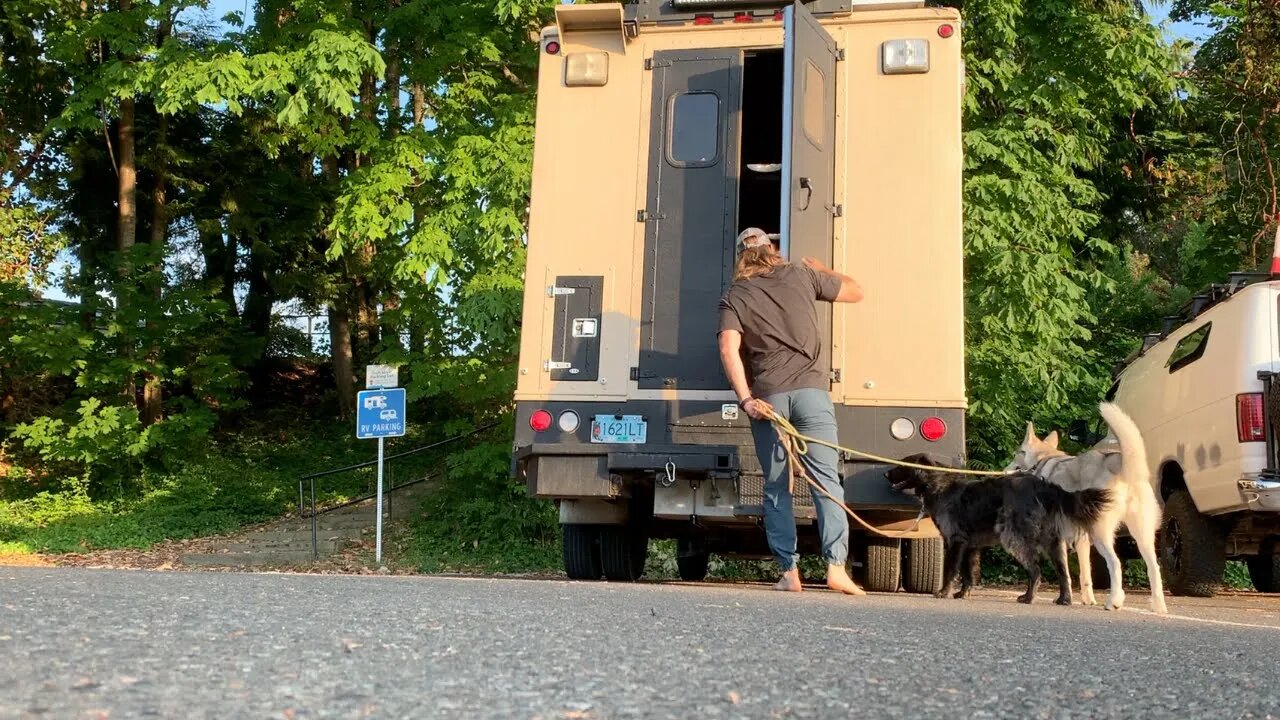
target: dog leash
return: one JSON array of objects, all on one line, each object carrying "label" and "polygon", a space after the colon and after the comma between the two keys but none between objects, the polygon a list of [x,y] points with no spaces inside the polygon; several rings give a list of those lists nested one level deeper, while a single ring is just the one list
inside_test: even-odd
[{"label": "dog leash", "polygon": [[[797,473],[814,489],[837,504],[851,518],[865,529],[882,537],[897,539],[917,531],[925,515],[923,503],[911,529],[899,531],[884,531],[874,526],[859,516],[842,500],[832,494],[807,474],[798,456],[808,454],[808,445],[812,443],[832,448],[836,450],[894,465],[938,472],[940,468],[891,459],[847,448],[799,433],[789,421],[768,410],[765,414],[767,419],[773,423],[779,442],[783,446],[787,460],[789,491],[794,494],[794,484]],[[1002,476],[1008,473],[1001,471],[987,471],[944,469],[949,472],[959,472],[963,474],[987,476]]]},{"label": "dog leash", "polygon": [[937,472],[942,471],[954,474],[991,477],[1004,476],[1011,473],[1001,470],[993,471],[958,468],[947,468],[917,464],[860,451],[799,433],[790,422],[770,410],[766,412],[766,419],[773,423],[780,437],[784,434],[796,442],[798,455],[807,455],[809,443],[825,446],[846,453],[871,460],[897,466]]}]

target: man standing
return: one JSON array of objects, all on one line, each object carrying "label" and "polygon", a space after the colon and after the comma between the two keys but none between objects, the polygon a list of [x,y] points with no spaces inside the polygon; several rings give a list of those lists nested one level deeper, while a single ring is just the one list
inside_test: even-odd
[{"label": "man standing", "polygon": [[[766,414],[769,410],[790,421],[800,433],[833,443],[837,441],[835,414],[829,393],[829,368],[820,365],[821,340],[815,302],[858,302],[863,294],[854,279],[826,268],[818,261],[806,257],[803,265],[788,264],[762,229],[748,228],[738,236],[734,283],[720,302],[719,346],[723,367],[744,411],[750,416],[755,447],[764,472],[764,519],[768,543],[783,573],[776,590],[800,591],[796,529],[788,480],[786,454]],[[846,571],[849,529],[844,511],[832,500],[813,491],[823,555],[827,563],[827,583],[830,588],[851,595],[865,595]],[[802,461],[809,476],[838,498],[843,493],[838,474],[838,454],[834,449],[812,443]]]}]

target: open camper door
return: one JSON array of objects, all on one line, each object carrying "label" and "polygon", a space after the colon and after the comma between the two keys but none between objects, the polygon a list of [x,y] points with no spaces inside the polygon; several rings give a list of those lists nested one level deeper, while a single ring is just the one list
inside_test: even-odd
[{"label": "open camper door", "polygon": [[[834,202],[836,43],[798,0],[784,10],[783,145],[781,189],[780,251],[791,261],[798,262],[805,257],[813,257],[829,267],[832,263]],[[830,348],[832,317],[830,304],[819,303],[819,327],[822,333],[822,366],[830,368]]]}]

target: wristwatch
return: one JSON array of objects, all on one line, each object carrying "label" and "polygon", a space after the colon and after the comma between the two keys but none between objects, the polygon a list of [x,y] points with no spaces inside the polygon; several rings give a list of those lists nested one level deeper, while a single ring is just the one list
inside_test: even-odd
[{"label": "wristwatch", "polygon": [[738,401],[738,406],[745,410],[745,404],[751,401],[756,399],[750,395],[745,398]]}]

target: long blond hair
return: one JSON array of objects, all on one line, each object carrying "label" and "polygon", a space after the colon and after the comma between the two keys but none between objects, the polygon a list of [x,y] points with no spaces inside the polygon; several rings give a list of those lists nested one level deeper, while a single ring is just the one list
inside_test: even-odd
[{"label": "long blond hair", "polygon": [[786,263],[785,259],[776,251],[772,244],[766,244],[761,246],[745,248],[740,253],[735,264],[734,281],[746,280],[768,272]]}]

